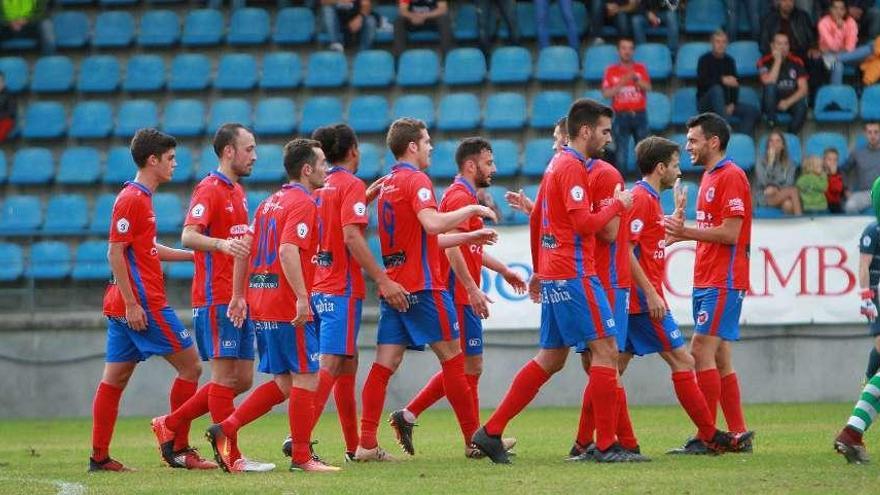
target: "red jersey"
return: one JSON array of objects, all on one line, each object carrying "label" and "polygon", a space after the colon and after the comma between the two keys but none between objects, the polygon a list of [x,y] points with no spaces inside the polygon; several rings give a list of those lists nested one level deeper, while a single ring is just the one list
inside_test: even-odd
[{"label": "red jersey", "polygon": [[361,299],[365,297],[365,285],[360,265],[345,246],[343,228],[348,225],[357,225],[364,233],[368,222],[366,203],[366,188],[362,180],[343,167],[332,167],[328,172],[324,187],[318,189],[315,193],[318,212],[318,245],[313,292],[349,296]]},{"label": "red jersey", "polygon": [[416,216],[418,212],[426,208],[437,208],[431,181],[427,175],[408,163],[398,163],[392,169],[391,173],[382,186],[378,197],[379,211],[379,232],[383,262],[389,277],[400,284],[409,292],[445,289],[443,277],[440,270],[440,252],[436,235],[427,234]]},{"label": "red jersey", "polygon": [[[629,215],[627,211],[620,214],[620,221],[617,235],[614,242],[608,243],[597,236],[595,244],[595,264],[598,276],[604,288],[630,288],[631,282],[629,250],[629,230],[626,226]],[[624,187],[624,180],[619,171],[612,165],[602,160],[591,159],[586,162],[589,175],[589,196],[592,202],[592,211],[597,212],[614,202],[614,191],[617,186]]]},{"label": "red jersey", "polygon": [[[156,244],[156,219],[152,203],[152,191],[140,183],[127,181],[113,205],[109,235],[109,243],[121,243],[125,244],[124,257],[132,290],[137,301],[148,314],[168,306],[165,290],[162,269]],[[104,294],[103,311],[105,316],[125,317],[125,302],[115,282],[111,282]]]},{"label": "red jersey", "polygon": [[[214,170],[195,187],[184,226],[199,226],[204,235],[221,239],[240,238],[248,232],[248,211],[245,193],[241,185],[233,182],[221,172]],[[195,250],[194,254],[195,270],[191,293],[193,307],[227,304],[231,298],[234,257],[218,251],[213,252]]]},{"label": "red jersey", "polygon": [[[445,191],[440,203],[439,212],[450,212],[472,204],[478,204],[475,187],[459,175],[450,187]],[[481,284],[482,256],[483,249],[481,244],[463,244],[458,247],[462,254],[469,273],[479,288]],[[469,305],[469,301],[466,290],[451,268],[449,261],[444,252],[440,257],[441,269],[441,274],[448,278],[444,285],[451,291],[456,304]],[[484,225],[482,217],[472,216],[456,228],[464,233],[482,229]]]},{"label": "red jersey", "polygon": [[[646,93],[637,83],[637,81],[651,82],[646,68],[642,63],[632,62],[631,66],[627,67],[621,64],[617,64],[607,67],[602,82],[602,89],[609,89],[617,85],[622,79],[626,82],[612,100],[612,107],[615,112],[644,112],[646,108]],[[634,73],[636,80],[631,80]]]},{"label": "red jersey", "polygon": [[296,315],[296,297],[283,272],[279,253],[281,245],[286,243],[296,245],[300,250],[300,259],[307,292],[311,290],[315,270],[312,259],[316,252],[317,238],[313,233],[316,221],[317,209],[314,199],[305,187],[300,184],[285,184],[282,189],[265,199],[259,206],[252,227],[254,234],[251,249],[249,268],[247,298],[251,319],[265,321],[291,321]]},{"label": "red jersey", "polygon": [[745,290],[749,288],[749,260],[752,208],[749,182],[744,171],[729,158],[725,158],[703,174],[697,200],[697,228],[711,228],[720,226],[724,219],[732,217],[740,217],[743,221],[736,244],[732,245],[710,242],[697,242],[694,275],[694,287],[702,288],[713,287]]},{"label": "red jersey", "polygon": [[[638,181],[633,190],[633,203],[627,224],[621,224],[621,229],[629,232],[629,240],[633,245],[633,252],[649,282],[664,301],[663,282],[665,271],[665,228],[663,224],[663,212],[658,192],[647,181]],[[634,293],[630,300],[629,313],[634,314],[648,312],[647,300],[643,290],[633,282]]]}]

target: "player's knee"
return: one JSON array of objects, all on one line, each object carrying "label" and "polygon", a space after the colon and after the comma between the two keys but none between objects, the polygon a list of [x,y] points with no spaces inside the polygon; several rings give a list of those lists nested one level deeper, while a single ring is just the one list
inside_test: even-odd
[{"label": "player's knee", "polygon": [[587,351],[581,353],[581,362],[583,370],[588,374],[591,364],[591,354],[588,349]]},{"label": "player's knee", "polygon": [[243,393],[248,391],[252,387],[253,381],[253,376],[246,376],[242,377],[235,377],[234,384],[231,388],[235,391],[236,395],[239,395]]},{"label": "player's knee", "polygon": [[480,376],[483,370],[483,365],[482,356],[467,356],[465,362],[465,370],[466,374]]},{"label": "player's knee", "polygon": [[182,379],[189,381],[198,381],[202,373],[202,369],[201,362],[196,360],[189,363],[187,363],[178,370],[178,376]]}]

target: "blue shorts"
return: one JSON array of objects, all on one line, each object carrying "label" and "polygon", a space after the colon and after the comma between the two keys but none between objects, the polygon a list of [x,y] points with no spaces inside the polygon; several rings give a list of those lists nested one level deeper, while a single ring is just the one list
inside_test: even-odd
[{"label": "blue shorts", "polygon": [[702,335],[716,336],[726,341],[735,341],[739,339],[739,322],[745,290],[741,290],[711,287],[713,288],[694,288],[693,295],[693,316],[695,323],[695,332]]},{"label": "blue shorts", "polygon": [[137,362],[145,360],[154,355],[165,356],[187,349],[193,345],[190,335],[172,308],[167,306],[158,311],[147,311],[147,328],[142,331],[134,331],[128,324],[125,318],[119,317],[108,317],[108,324],[106,344],[106,362],[110,363],[123,362]]},{"label": "blue shorts", "polygon": [[[611,306],[616,328],[616,338],[619,352],[623,352],[626,347],[629,321],[629,317],[628,313],[630,292],[629,288],[613,288],[605,291],[610,306]],[[589,350],[587,342],[581,342],[576,347],[576,352],[581,353]]]},{"label": "blue shorts", "polygon": [[260,359],[258,370],[263,373],[278,375],[289,373],[314,373],[318,371],[319,365],[318,338],[314,322],[308,322],[304,325],[295,327],[288,322],[252,320],[255,332]]},{"label": "blue shorts", "polygon": [[681,333],[671,313],[667,310],[662,320],[658,321],[651,319],[648,313],[630,314],[629,319],[629,324],[626,351],[639,356],[662,352],[668,352],[683,346],[685,343]]},{"label": "blue shorts", "polygon": [[341,296],[319,293],[314,293],[311,299],[313,309],[318,318],[319,349],[321,354],[348,356],[354,356],[357,352],[356,344],[361,321],[362,307],[362,299],[348,296]]},{"label": "blue shorts", "polygon": [[477,356],[483,354],[483,329],[481,319],[475,314],[471,305],[455,304],[456,315],[460,336],[461,350],[468,356]]},{"label": "blue shorts", "polygon": [[227,317],[227,305],[223,304],[193,308],[193,326],[200,356],[203,361],[218,358],[227,358],[253,360],[255,356],[254,343],[254,331],[250,320],[246,320],[241,328],[236,328]]},{"label": "blue shorts", "polygon": [[541,280],[541,306],[540,347],[547,349],[569,347],[616,335],[616,323],[606,295],[597,276],[562,280]]},{"label": "blue shorts", "polygon": [[377,340],[378,344],[402,345],[415,349],[423,349],[424,345],[440,341],[447,341],[457,339],[459,335],[458,325],[456,321],[455,308],[452,299],[446,290],[425,290],[410,293],[408,297],[410,305],[406,312],[400,312],[391,307],[384,299],[380,300],[380,311]]}]

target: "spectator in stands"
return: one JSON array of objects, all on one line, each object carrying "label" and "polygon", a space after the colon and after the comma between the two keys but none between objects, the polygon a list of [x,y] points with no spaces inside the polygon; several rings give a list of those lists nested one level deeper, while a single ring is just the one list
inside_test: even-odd
[{"label": "spectator in stands", "polygon": [[447,0],[398,0],[399,15],[394,24],[394,36],[393,49],[395,56],[399,56],[404,50],[406,45],[408,32],[435,29],[439,32],[441,49],[445,54],[452,46],[453,39],[452,34],[451,18]]},{"label": "spectator in stands", "polygon": [[[875,0],[846,0],[846,10],[849,17],[853,19],[858,24],[859,40],[862,43],[872,40],[880,34],[880,9],[876,5]],[[821,17],[821,13],[827,12],[831,7],[834,2],[831,0],[819,0],[815,2],[815,6],[819,9],[815,16],[817,19]]]},{"label": "spectator in stands", "polygon": [[641,0],[638,11],[632,17],[632,24],[633,36],[636,44],[647,43],[647,32],[648,26],[655,28],[661,25],[665,26],[667,31],[667,44],[670,50],[674,55],[677,51],[679,40],[679,35],[678,4],[674,2],[669,2],[666,0]]},{"label": "spectator in stands", "polygon": [[13,129],[14,129],[17,115],[17,103],[15,97],[9,93],[5,83],[5,75],[0,71],[0,143],[5,142]]},{"label": "spectator in stands", "polygon": [[775,129],[768,136],[765,155],[758,160],[755,168],[754,191],[756,203],[761,206],[780,208],[785,214],[798,215],[802,214],[802,210],[799,192],[795,185],[795,165],[791,162],[786,142],[782,133]]},{"label": "spectator in stands", "polygon": [[[535,14],[536,32],[539,49],[543,49],[550,45],[549,22],[549,15],[550,4],[549,0],[535,0],[534,4]],[[559,0],[558,2],[566,30],[566,35],[568,43],[573,49],[578,50],[580,43],[578,31],[574,17],[572,0]]]},{"label": "spectator in stands", "polygon": [[880,122],[867,122],[864,127],[867,140],[867,146],[863,148],[853,149],[850,153],[845,169],[848,171],[849,179],[848,187],[849,191],[845,205],[845,212],[852,214],[860,213],[872,206],[871,195],[871,188],[874,181],[880,174]]},{"label": "spectator in stands", "polygon": [[788,112],[792,118],[787,131],[794,134],[799,133],[805,121],[807,112],[808,78],[803,63],[799,57],[790,54],[788,36],[781,32],[775,35],[772,43],[771,52],[760,59],[758,65],[761,83],[763,84],[763,107],[764,115],[771,128],[776,126],[778,112]]},{"label": "spectator in stands", "polygon": [[516,4],[515,0],[477,0],[479,34],[480,42],[480,46],[484,53],[488,56],[491,50],[492,38],[495,36],[497,27],[497,19],[494,14],[493,4],[497,8],[497,11],[501,18],[507,26],[509,35],[508,44],[519,45],[519,34],[516,13]]},{"label": "spectator in stands", "polygon": [[795,7],[794,0],[779,0],[776,8],[771,9],[763,19],[759,41],[759,47],[762,53],[769,53],[771,49],[771,44],[776,33],[782,32],[787,35],[790,47],[790,52],[801,59],[808,75],[811,102],[819,87],[824,84],[827,78],[827,71],[822,61],[821,53],[818,49],[817,40],[816,24],[808,12]]},{"label": "spectator in stands", "polygon": [[823,166],[825,174],[828,179],[828,186],[825,193],[830,213],[843,213],[843,201],[846,191],[843,178],[839,170],[839,154],[836,148],[830,147],[823,150]]},{"label": "spectator in stands", "polygon": [[750,104],[738,102],[739,85],[734,59],[726,52],[728,41],[726,33],[719,29],[711,37],[712,50],[701,56],[698,62],[697,73],[697,104],[699,112],[713,112],[729,120],[732,116],[735,122],[733,126],[736,132],[752,134],[754,130],[755,125],[760,113],[759,109]]},{"label": "spectator in stands", "polygon": [[760,20],[767,12],[771,2],[756,0],[725,0],[725,6],[727,13],[727,22],[726,31],[729,37],[730,41],[736,41],[738,36],[740,3],[744,5],[749,19],[749,38],[756,39],[760,32]]},{"label": "spectator in stands", "polygon": [[50,54],[55,52],[54,31],[54,26],[46,14],[46,2],[39,0],[21,0],[17,1],[0,1],[0,42],[13,38],[32,38],[39,42],[43,54]]},{"label": "spectator in stands", "polygon": [[826,65],[831,72],[831,84],[843,84],[844,64],[852,64],[860,62],[873,52],[873,43],[869,43],[856,47],[859,29],[855,19],[848,15],[845,0],[833,0],[831,4],[827,15],[823,16],[818,24],[819,38],[819,47]]},{"label": "spectator in stands", "polygon": [[606,68],[602,84],[603,96],[611,100],[615,115],[612,132],[615,145],[615,165],[620,170],[624,170],[627,164],[629,138],[632,137],[634,144],[648,136],[648,127],[646,111],[646,95],[651,89],[651,82],[646,67],[642,64],[633,60],[634,46],[633,40],[628,38],[620,38],[618,42],[618,51],[620,62]]},{"label": "spectator in stands", "polygon": [[357,38],[360,51],[371,48],[376,32],[376,19],[372,14],[371,0],[321,0],[321,12],[325,29],[329,37],[329,49],[337,51],[343,51],[345,45],[350,45]]},{"label": "spectator in stands", "polygon": [[828,179],[824,171],[823,163],[821,158],[815,155],[810,155],[804,160],[800,177],[796,181],[797,190],[799,191],[803,211],[807,213],[823,213],[828,211],[828,204],[826,194],[828,186]]},{"label": "spectator in stands", "polygon": [[618,36],[623,37],[629,37],[631,32],[631,15],[635,14],[639,12],[640,0],[593,0],[591,4],[591,10],[590,14],[591,22],[591,34],[594,38],[594,43],[600,43],[604,42],[600,36],[603,26],[608,22],[616,28]]}]

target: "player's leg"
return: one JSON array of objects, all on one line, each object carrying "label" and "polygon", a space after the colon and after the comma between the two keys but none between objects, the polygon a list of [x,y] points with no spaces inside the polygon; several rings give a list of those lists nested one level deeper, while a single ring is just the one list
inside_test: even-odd
[{"label": "player's leg", "polygon": [[866,372],[866,380],[870,380],[880,369],[880,323],[875,321],[872,325],[872,333],[875,337],[874,344],[870,352]]},{"label": "player's leg", "polygon": [[660,352],[661,357],[666,361],[670,368],[672,381],[677,399],[697,429],[696,438],[706,444],[712,441],[717,430],[715,421],[710,412],[704,396],[697,382],[694,365],[694,358],[686,351],[683,342],[672,350]]},{"label": "player's leg", "polygon": [[354,455],[359,442],[357,403],[355,392],[356,377],[359,361],[356,354],[345,361],[337,378],[334,388],[334,398],[338,416],[346,447],[345,460],[354,460]]},{"label": "player's leg", "polygon": [[[582,455],[591,448],[594,450],[595,446],[593,439],[595,429],[590,382],[588,378],[587,383],[584,388],[581,411],[576,439],[569,453],[569,458],[576,458]],[[577,351],[581,357],[581,365],[586,375],[589,376],[589,371],[591,364],[591,355],[585,342],[577,347]]]},{"label": "player's leg", "polygon": [[724,289],[712,288],[700,288],[693,291],[693,315],[695,323],[695,327],[690,350],[695,362],[695,367],[698,383],[706,400],[709,411],[714,420],[717,414],[717,407],[721,394],[721,378],[716,361],[716,355],[722,340],[718,334],[721,328],[721,311],[730,292]]},{"label": "player's leg", "polygon": [[380,317],[380,342],[377,346],[375,359],[363,387],[362,394],[361,432],[358,446],[355,453],[355,460],[363,462],[370,461],[393,461],[394,459],[378,446],[377,431],[385,400],[388,382],[390,378],[400,365],[407,346],[402,344],[381,343],[383,335],[388,341],[395,339],[390,338],[390,331],[382,332],[383,323]]},{"label": "player's leg", "polygon": [[860,464],[869,462],[869,458],[863,442],[863,435],[870,427],[876,418],[878,410],[880,410],[880,373],[873,376],[864,387],[860,396],[846,425],[835,438],[834,445],[835,450],[844,455],[849,463],[856,463]]},{"label": "player's leg", "polygon": [[125,388],[137,364],[137,360],[121,362],[109,362],[105,363],[103,374],[94,396],[93,405],[92,451],[89,462],[89,471],[128,471],[129,469],[119,462],[111,458],[109,449],[115,427],[120,399]]},{"label": "player's leg", "polygon": [[716,359],[721,377],[721,407],[726,420],[729,431],[736,433],[747,431],[741,403],[741,397],[738,379],[733,365],[731,351],[731,343],[723,340],[716,354]]},{"label": "player's leg", "polygon": [[620,356],[626,349],[628,326],[629,289],[613,288],[605,291],[614,316],[618,357],[617,418],[616,433],[618,441],[623,448],[636,453],[640,453],[640,448],[632,424],[628,408],[626,391],[621,377],[631,356],[627,360],[626,364],[621,364]]}]

